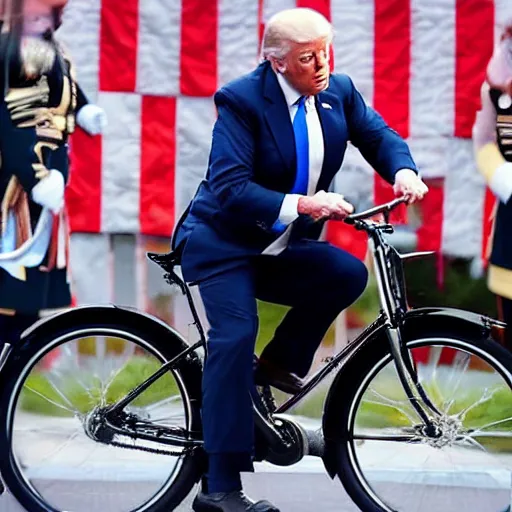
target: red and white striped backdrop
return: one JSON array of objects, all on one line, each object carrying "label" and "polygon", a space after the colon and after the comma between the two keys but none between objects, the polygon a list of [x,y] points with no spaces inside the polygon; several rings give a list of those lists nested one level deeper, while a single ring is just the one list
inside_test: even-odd
[{"label": "red and white striped backdrop", "polygon": [[[409,143],[424,177],[434,180],[423,211],[428,223],[418,231],[419,247],[440,249],[451,255],[474,256],[481,253],[485,187],[476,169],[471,146],[471,128],[479,102],[479,90],[492,49],[496,22],[512,14],[511,0],[295,0],[122,0],[70,0],[60,34],[75,59],[80,83],[91,98],[106,110],[110,123],[104,135],[92,139],[79,130],[72,139],[73,165],[69,201],[74,232],[136,233],[170,236],[176,218],[182,212],[206,170],[211,132],[215,117],[212,95],[219,86],[257,66],[260,39],[265,21],[276,11],[297,5],[317,8],[332,21],[336,33],[334,45],[334,70],[349,73],[364,96]],[[349,151],[342,173],[337,177],[336,188],[351,196],[385,201],[387,192],[378,179],[367,179],[371,171],[355,151]]]}]

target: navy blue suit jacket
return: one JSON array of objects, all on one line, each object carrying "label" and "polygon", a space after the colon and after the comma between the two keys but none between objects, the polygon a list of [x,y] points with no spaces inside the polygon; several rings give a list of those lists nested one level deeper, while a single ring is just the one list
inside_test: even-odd
[{"label": "navy blue suit jacket", "polygon": [[[285,194],[290,192],[294,183],[296,162],[294,134],[287,104],[275,74],[268,62],[263,62],[252,72],[226,85],[216,93],[214,99],[218,112],[218,117],[214,127],[207,173],[189,207],[178,223],[172,247],[182,246],[182,274],[188,282],[197,281],[239,264],[252,255],[258,255],[278,236],[270,230],[278,217]],[[350,78],[345,75],[331,75],[329,88],[316,96],[316,106],[320,119],[324,141],[324,162],[316,190],[327,190],[341,166],[348,141],[357,147],[365,158],[388,182],[393,183],[395,173],[402,168],[417,169],[406,144],[396,132],[387,126],[379,114],[366,105]],[[323,224],[300,215],[294,223],[291,239],[309,238],[318,239]]]}]

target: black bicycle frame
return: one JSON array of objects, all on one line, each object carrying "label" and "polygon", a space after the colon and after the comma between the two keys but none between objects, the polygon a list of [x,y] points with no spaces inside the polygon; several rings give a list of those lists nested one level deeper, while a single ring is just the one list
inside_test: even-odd
[{"label": "black bicycle frame", "polygon": [[[370,325],[353,341],[348,344],[313,375],[309,378],[300,392],[292,396],[276,410],[276,414],[284,413],[310,392],[327,376],[369,341],[377,332],[382,330],[386,333],[398,375],[408,398],[427,428],[432,427],[431,414],[437,416],[441,414],[427,396],[419,381],[410,352],[402,341],[401,329],[407,308],[406,292],[402,261],[432,254],[432,252],[417,252],[401,255],[384,240],[383,233],[393,233],[393,228],[388,221],[389,212],[404,201],[398,199],[391,202],[348,217],[345,222],[354,225],[355,229],[366,230],[373,246],[372,252],[381,308],[381,312],[375,321]],[[207,350],[206,337],[188,286],[175,272],[175,267],[179,262],[179,254],[172,252],[164,255],[149,253],[148,257],[168,272],[164,277],[170,285],[177,285],[186,296],[193,318],[193,323],[199,334],[199,341],[192,345],[163,366],[154,374],[118,402],[108,407],[107,414],[116,412],[125,407],[166,372],[177,367],[181,359],[199,348]],[[384,214],[384,223],[371,223],[364,220],[379,214]]]}]

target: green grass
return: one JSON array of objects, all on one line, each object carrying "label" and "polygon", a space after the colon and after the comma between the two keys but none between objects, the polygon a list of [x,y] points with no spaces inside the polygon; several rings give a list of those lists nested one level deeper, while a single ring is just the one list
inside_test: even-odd
[{"label": "green grass", "polygon": [[[106,389],[102,391],[100,379],[85,375],[80,376],[80,381],[86,383],[86,386],[81,385],[73,373],[57,382],[60,395],[44,373],[32,373],[25,384],[21,399],[21,406],[23,410],[46,415],[69,416],[73,414],[69,409],[82,413],[87,413],[100,404],[110,404],[114,403],[123,397],[131,390],[151,376],[161,365],[157,362],[144,357],[133,357],[116,376]],[[178,390],[175,379],[169,374],[165,374],[134,400],[133,405],[142,406],[151,404],[177,394]]]},{"label": "green grass", "polygon": [[[43,373],[34,373],[29,377],[22,395],[22,408],[33,413],[56,416],[72,416],[68,409],[71,403],[73,409],[82,413],[87,413],[102,402],[108,404],[114,403],[157,370],[159,364],[144,357],[134,357],[120,372],[103,393],[98,384],[87,392],[72,375],[66,380],[60,381],[58,387],[67,399],[61,397]],[[489,399],[470,410],[466,416],[464,423],[465,428],[478,428],[493,421],[501,420],[512,415],[512,393],[507,389],[499,389]],[[395,408],[376,403],[365,401],[358,410],[357,425],[361,428],[375,428],[411,426],[406,414]],[[177,388],[174,378],[169,374],[160,379],[134,401],[134,405],[143,406],[157,402],[177,393]],[[295,406],[292,413],[312,418],[322,418],[326,389],[314,393]],[[412,406],[406,402],[404,393],[398,382],[379,378],[375,387],[385,397],[401,402],[400,406],[408,414],[415,418]],[[455,414],[474,404],[481,396],[481,391],[466,390],[459,399],[454,402],[449,412]],[[511,439],[495,438],[480,438],[479,442],[496,451],[512,452],[512,443]],[[437,404],[442,403],[435,388],[426,386],[427,393]],[[512,429],[512,421],[508,421],[496,429],[510,433]],[[276,392],[277,401],[282,402],[286,397],[283,393]],[[88,379],[88,384],[93,383],[95,379]],[[45,400],[41,395],[49,398]]]}]

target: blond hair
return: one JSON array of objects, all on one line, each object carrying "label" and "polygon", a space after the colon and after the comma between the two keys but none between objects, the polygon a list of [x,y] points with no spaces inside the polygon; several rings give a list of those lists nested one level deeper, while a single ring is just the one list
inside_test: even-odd
[{"label": "blond hair", "polygon": [[303,43],[309,42],[324,37],[327,39],[327,44],[331,43],[333,36],[332,24],[321,14],[317,11],[307,8],[296,8],[281,11],[271,17],[266,26],[263,37],[263,41],[261,53],[261,59],[266,60],[270,57],[274,57],[280,59],[284,57],[289,50],[290,46],[290,42]]}]

